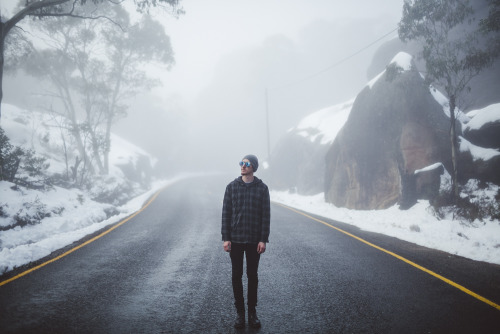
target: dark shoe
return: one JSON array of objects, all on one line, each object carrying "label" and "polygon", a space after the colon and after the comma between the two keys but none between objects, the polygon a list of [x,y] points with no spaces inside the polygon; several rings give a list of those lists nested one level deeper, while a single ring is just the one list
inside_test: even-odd
[{"label": "dark shoe", "polygon": [[236,318],[234,322],[234,327],[237,328],[241,328],[245,327],[245,313],[238,313]]},{"label": "dark shoe", "polygon": [[256,312],[249,312],[248,315],[248,322],[250,327],[255,328],[259,328],[261,327],[261,323],[257,316]]}]

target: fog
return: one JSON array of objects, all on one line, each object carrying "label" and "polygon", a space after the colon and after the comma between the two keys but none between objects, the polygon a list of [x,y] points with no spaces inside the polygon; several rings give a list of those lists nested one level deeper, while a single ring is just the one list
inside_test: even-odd
[{"label": "fog", "polygon": [[[238,171],[237,163],[244,154],[256,154],[262,162],[266,160],[277,140],[307,114],[352,98],[361,90],[368,80],[366,73],[374,53],[382,43],[396,37],[397,24],[401,16],[403,0],[361,0],[357,1],[317,0],[312,1],[288,0],[227,1],[182,0],[185,13],[177,19],[164,14],[155,13],[153,17],[163,23],[172,43],[176,62],[170,71],[151,68],[151,75],[160,78],[163,85],[130,100],[128,117],[115,124],[115,132],[159,157],[159,168],[170,174],[183,170],[200,171]],[[5,87],[5,101],[9,102],[9,89]],[[268,113],[269,127],[268,133],[266,109]]]},{"label": "fog", "polygon": [[[186,13],[177,20],[165,21],[166,32],[171,36],[177,64],[162,79],[165,85],[150,93],[159,97],[158,104],[177,108],[178,120],[169,117],[174,124],[173,133],[183,129],[184,136],[173,135],[171,145],[184,147],[173,151],[184,153],[173,160],[191,165],[194,170],[238,170],[237,162],[245,154],[254,153],[263,161],[269,154],[266,115],[266,88],[268,92],[267,108],[269,117],[269,140],[271,153],[276,141],[307,114],[352,98],[361,90],[368,80],[366,72],[374,52],[384,42],[396,37],[395,32],[363,51],[351,56],[397,27],[402,11],[402,0],[380,1],[308,1],[282,0],[242,2],[188,0],[183,3]],[[131,127],[141,137],[137,124],[146,130],[148,122],[141,122],[133,115],[120,124],[120,130]],[[160,144],[167,152],[173,148]],[[169,124],[165,124],[165,131],[169,131]]]}]

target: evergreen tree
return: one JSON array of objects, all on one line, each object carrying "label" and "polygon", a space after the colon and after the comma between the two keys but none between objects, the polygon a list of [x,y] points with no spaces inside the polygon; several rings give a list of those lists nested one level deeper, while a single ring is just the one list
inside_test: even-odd
[{"label": "evergreen tree", "polygon": [[[474,17],[474,12],[468,0],[405,0],[403,8],[403,16],[400,22],[398,31],[400,39],[404,41],[416,40],[423,44],[421,55],[425,62],[426,69],[425,73],[427,81],[443,88],[449,100],[450,134],[452,163],[453,163],[452,179],[453,199],[457,198],[459,193],[458,180],[458,142],[456,124],[456,107],[463,94],[470,90],[469,84],[470,80],[479,74],[482,70],[491,65],[498,55],[491,46],[487,45],[483,41],[486,31],[481,29]],[[498,0],[494,0],[489,3],[494,4],[498,14]],[[498,30],[498,23],[493,24]]]}]

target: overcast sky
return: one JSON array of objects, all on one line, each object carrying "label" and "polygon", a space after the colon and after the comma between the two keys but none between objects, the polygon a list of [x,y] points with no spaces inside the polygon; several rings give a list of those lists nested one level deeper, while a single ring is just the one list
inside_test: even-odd
[{"label": "overcast sky", "polygon": [[[396,37],[394,32],[366,50],[335,66],[339,61],[343,60],[395,29],[401,16],[403,0],[360,0],[356,1],[322,0],[182,0],[182,5],[186,13],[177,19],[159,13],[153,16],[164,24],[173,46],[176,62],[170,72],[154,71],[165,84],[137,98],[130,104],[129,117],[118,124],[116,131],[157,154],[165,153],[170,159],[181,160],[186,156],[209,157],[217,162],[216,170],[248,153],[255,153],[264,160],[268,156],[266,106],[269,114],[271,152],[276,141],[303,117],[319,109],[343,102],[356,96],[368,80],[366,72],[374,52],[384,42]],[[5,9],[16,0],[2,0],[2,14],[8,13]],[[181,145],[190,138],[190,146]],[[266,104],[266,88],[268,92],[268,99]],[[183,153],[184,157],[174,156]]]},{"label": "overcast sky", "polygon": [[[224,58],[236,53],[256,51],[261,48],[270,46],[265,44],[273,37],[280,36],[290,40],[299,51],[311,54],[317,53],[318,60],[324,57],[324,62],[309,63],[309,68],[303,69],[304,76],[316,73],[328,67],[365,46],[370,37],[379,37],[397,26],[401,14],[403,0],[360,0],[356,1],[320,0],[305,1],[301,0],[257,0],[251,1],[207,0],[183,0],[182,4],[187,13],[178,19],[162,19],[171,38],[176,58],[176,65],[165,78],[167,91],[180,94],[191,101],[197,98],[200,92],[217,79],[216,67]],[[288,84],[287,78],[275,78],[269,85],[279,86]],[[376,45],[364,52],[368,54],[376,50]],[[296,77],[291,76],[292,81],[303,79],[300,75]]]},{"label": "overcast sky", "polygon": [[[371,47],[339,65],[335,65],[396,28],[401,16],[403,0],[364,0],[354,1],[318,0],[308,1],[292,0],[222,1],[184,0],[183,4],[186,14],[177,19],[164,20],[167,32],[171,37],[177,63],[164,77],[164,86],[155,90],[163,105],[171,105],[174,101],[195,121],[192,138],[196,139],[195,154],[208,155],[224,164],[236,159],[241,155],[253,152],[264,159],[267,155],[266,104],[265,92],[268,88],[267,106],[269,114],[271,151],[276,141],[304,116],[319,109],[343,102],[356,96],[368,80],[366,73],[373,54],[382,43],[396,37],[396,31]],[[196,136],[202,132],[202,139]]]}]

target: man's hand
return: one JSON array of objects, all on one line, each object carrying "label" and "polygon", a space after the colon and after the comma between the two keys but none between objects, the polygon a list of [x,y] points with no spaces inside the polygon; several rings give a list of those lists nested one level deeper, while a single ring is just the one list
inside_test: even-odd
[{"label": "man's hand", "polygon": [[231,242],[229,241],[224,241],[223,245],[224,251],[229,252],[230,252],[231,248]]},{"label": "man's hand", "polygon": [[262,242],[259,242],[258,247],[257,245],[257,250],[258,254],[261,254],[265,252],[266,248],[266,243]]}]

